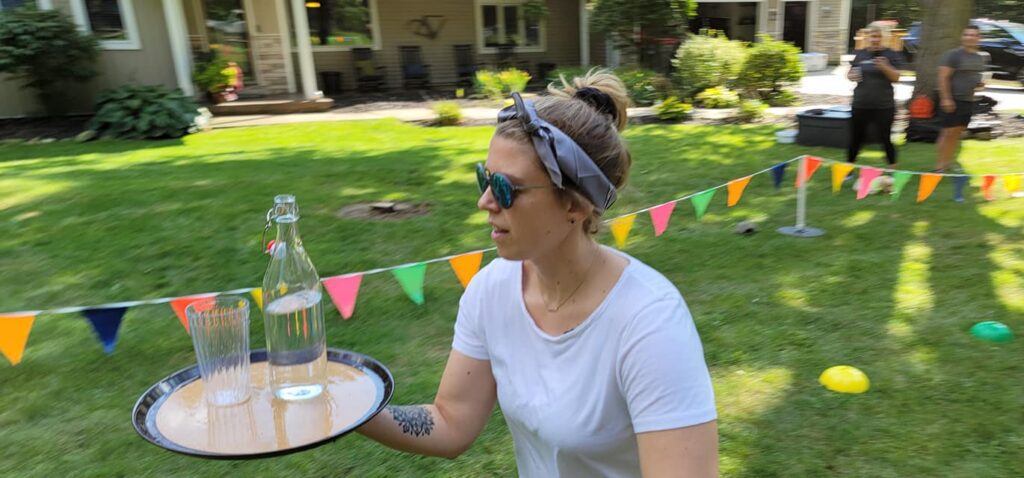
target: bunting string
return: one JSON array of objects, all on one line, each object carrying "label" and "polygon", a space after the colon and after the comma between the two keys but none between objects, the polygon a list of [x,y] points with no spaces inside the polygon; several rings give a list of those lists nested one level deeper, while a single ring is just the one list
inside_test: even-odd
[{"label": "bunting string", "polygon": [[[830,180],[833,193],[840,191],[847,176],[857,169],[861,180],[857,196],[860,200],[868,194],[871,182],[886,172],[893,176],[892,200],[899,199],[900,192],[913,175],[921,177],[917,203],[926,200],[944,177],[952,177],[956,198],[963,201],[963,190],[972,177],[982,177],[980,188],[986,200],[993,200],[993,187],[1000,178],[1006,191],[1012,194],[1020,191],[1023,173],[983,174],[920,172],[867,166],[824,158],[801,155],[748,175],[735,178],[719,185],[604,220],[602,224],[609,225],[615,244],[620,248],[624,248],[637,215],[649,212],[656,237],[664,233],[677,203],[690,199],[697,221],[701,220],[718,189],[728,188],[727,206],[732,208],[739,202],[745,188],[754,176],[771,173],[774,187],[779,189],[788,164],[805,158],[801,165],[804,180],[795,182],[796,187],[804,186],[822,164],[829,164],[832,170]],[[41,314],[55,315],[79,313],[90,322],[106,353],[112,353],[117,339],[117,333],[127,309],[148,305],[169,304],[187,332],[188,324],[183,312],[187,305],[202,298],[228,294],[250,294],[258,308],[262,308],[262,288],[246,287],[225,291],[119,302],[90,306],[75,306],[41,310],[0,313],[0,351],[13,365],[20,362],[34,319]],[[345,320],[353,316],[360,284],[364,276],[389,272],[411,301],[418,305],[425,304],[424,281],[428,265],[447,261],[462,286],[466,287],[480,268],[484,253],[495,251],[496,246],[431,259],[321,278],[322,283]]]}]

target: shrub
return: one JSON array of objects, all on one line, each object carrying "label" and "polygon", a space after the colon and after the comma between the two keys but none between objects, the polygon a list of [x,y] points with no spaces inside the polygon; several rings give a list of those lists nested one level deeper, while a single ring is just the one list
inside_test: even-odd
[{"label": "shrub", "polygon": [[789,43],[775,40],[763,33],[760,37],[761,41],[752,47],[740,73],[738,82],[749,95],[758,97],[765,100],[779,94],[786,85],[797,82],[804,76],[804,69],[799,57],[800,49]]},{"label": "shrub", "polygon": [[442,102],[434,104],[433,108],[435,115],[435,124],[441,126],[452,126],[460,124],[463,120],[463,116],[460,108],[458,104],[454,102]]},{"label": "shrub", "polygon": [[667,121],[681,121],[689,118],[692,112],[692,105],[687,103],[680,101],[678,97],[670,96],[659,103],[654,105],[654,109],[659,119]]},{"label": "shrub", "polygon": [[769,94],[765,101],[769,105],[774,107],[783,106],[792,106],[800,103],[800,98],[791,91],[785,89]]},{"label": "shrub", "polygon": [[37,10],[33,6],[0,11],[0,74],[6,73],[35,91],[49,114],[60,114],[66,111],[68,99],[59,85],[65,78],[83,83],[97,75],[94,65],[98,52],[97,41],[91,36],[81,34],[74,23],[66,16],[55,10]]},{"label": "shrub", "polygon": [[179,137],[197,130],[195,121],[199,113],[194,101],[177,90],[170,90],[163,86],[135,85],[127,85],[103,92],[97,100],[97,112],[89,124],[89,128],[105,136],[131,138],[150,138]]},{"label": "shrub", "polygon": [[228,68],[228,60],[220,58],[196,66],[193,76],[196,83],[202,90],[208,93],[216,93],[225,90],[233,79],[234,74]]},{"label": "shrub", "polygon": [[638,106],[648,106],[669,96],[672,88],[671,82],[665,76],[650,70],[635,68],[621,68],[614,71],[623,82],[629,96],[633,103]]},{"label": "shrub", "polygon": [[738,106],[740,102],[739,94],[734,91],[724,87],[713,87],[703,91],[696,96],[697,103],[706,108],[730,108]]},{"label": "shrub", "polygon": [[501,99],[506,97],[513,92],[523,92],[531,77],[528,73],[514,68],[510,68],[499,72],[491,70],[477,70],[475,78],[475,87],[477,92],[493,99]]},{"label": "shrub", "polygon": [[748,49],[745,43],[728,39],[724,36],[702,35],[694,35],[689,37],[680,45],[672,62],[675,68],[673,77],[684,98],[691,98],[698,93],[715,86],[725,86],[737,78],[746,58]]},{"label": "shrub", "polygon": [[739,105],[739,109],[736,118],[743,122],[754,122],[762,119],[768,106],[757,100],[742,100]]}]

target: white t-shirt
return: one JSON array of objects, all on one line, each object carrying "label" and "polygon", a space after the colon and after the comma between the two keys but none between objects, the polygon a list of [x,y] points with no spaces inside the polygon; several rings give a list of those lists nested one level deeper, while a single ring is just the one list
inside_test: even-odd
[{"label": "white t-shirt", "polygon": [[461,299],[452,348],[472,358],[489,361],[496,381],[498,400],[513,438],[520,477],[640,477],[640,469],[636,433],[671,429],[704,423],[716,419],[713,391],[700,340],[686,304],[676,287],[659,272],[623,253],[630,263],[600,306],[580,325],[561,336],[551,336],[539,329],[527,311],[522,294],[522,262],[496,259],[475,276]]}]

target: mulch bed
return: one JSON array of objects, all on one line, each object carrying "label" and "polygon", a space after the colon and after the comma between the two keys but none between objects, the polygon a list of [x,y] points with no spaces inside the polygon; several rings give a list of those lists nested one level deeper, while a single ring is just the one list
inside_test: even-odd
[{"label": "mulch bed", "polygon": [[22,140],[43,139],[49,138],[60,139],[73,138],[84,130],[90,118],[89,116],[70,116],[68,117],[43,117],[0,119],[0,140],[18,139]]}]

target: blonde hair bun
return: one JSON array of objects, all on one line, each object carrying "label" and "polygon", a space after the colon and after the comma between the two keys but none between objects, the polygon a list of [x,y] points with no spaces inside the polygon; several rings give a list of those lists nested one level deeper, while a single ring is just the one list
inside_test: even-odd
[{"label": "blonde hair bun", "polygon": [[[587,88],[597,90],[607,96],[611,103],[610,108],[614,111],[613,120],[618,131],[624,130],[628,121],[627,109],[630,102],[624,83],[615,75],[608,70],[604,69],[593,68],[584,75],[568,80],[564,75],[560,75],[561,85],[552,82],[548,87],[548,92],[554,96],[573,98],[577,97],[578,92]],[[597,110],[602,111],[599,107],[587,102]]]}]

